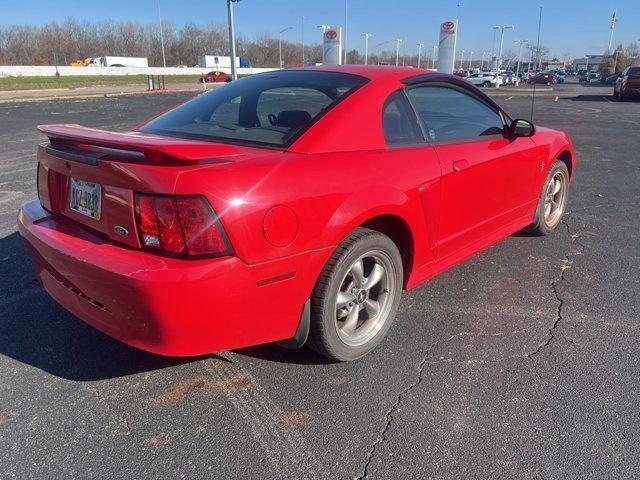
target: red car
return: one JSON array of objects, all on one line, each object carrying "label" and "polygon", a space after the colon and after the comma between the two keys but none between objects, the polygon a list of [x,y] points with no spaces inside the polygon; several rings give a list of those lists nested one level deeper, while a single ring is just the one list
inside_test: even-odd
[{"label": "red car", "polygon": [[132,346],[165,355],[186,356],[280,341],[290,346],[308,345],[336,360],[353,360],[372,350],[387,333],[396,314],[402,289],[411,289],[526,226],[535,234],[548,234],[558,226],[565,208],[569,185],[575,171],[575,151],[567,134],[514,119],[465,79],[415,69],[371,66],[325,66],[253,75],[197,97],[153,119],[130,133],[117,133],[72,125],[39,126],[49,140],[38,147],[38,199],[24,205],[19,214],[19,229],[34,257],[38,278],[48,293],[68,310],[96,328]]},{"label": "red car", "polygon": [[614,84],[614,92],[613,97],[623,101],[627,98],[640,95],[640,66],[635,66],[633,67],[627,67],[616,80]]},{"label": "red car", "polygon": [[202,75],[201,79],[199,80],[202,84],[204,82],[208,83],[212,83],[216,82],[221,83],[229,83],[231,80],[231,76],[221,71],[211,71],[206,74]]},{"label": "red car", "polygon": [[539,84],[552,85],[557,83],[556,76],[552,73],[539,73],[530,79],[529,82],[531,84]]}]

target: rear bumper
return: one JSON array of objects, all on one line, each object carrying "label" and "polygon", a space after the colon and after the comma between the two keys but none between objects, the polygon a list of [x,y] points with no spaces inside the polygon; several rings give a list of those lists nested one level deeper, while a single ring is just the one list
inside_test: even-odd
[{"label": "rear bumper", "polygon": [[172,356],[191,356],[287,339],[295,335],[306,298],[310,296],[316,276],[330,251],[320,250],[252,266],[235,257],[206,260],[187,260],[167,258],[119,246],[94,235],[91,231],[64,217],[48,214],[37,200],[23,205],[18,217],[19,230],[33,255],[37,277],[47,292],[59,303],[76,316],[104,333],[132,346],[155,353]]}]

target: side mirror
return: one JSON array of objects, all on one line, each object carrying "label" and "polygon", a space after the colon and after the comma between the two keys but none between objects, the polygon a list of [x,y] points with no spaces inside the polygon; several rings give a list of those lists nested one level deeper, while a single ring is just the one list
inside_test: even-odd
[{"label": "side mirror", "polygon": [[535,128],[533,124],[527,120],[521,119],[515,119],[508,128],[509,137],[512,138],[525,137],[529,137],[533,136],[535,132]]}]

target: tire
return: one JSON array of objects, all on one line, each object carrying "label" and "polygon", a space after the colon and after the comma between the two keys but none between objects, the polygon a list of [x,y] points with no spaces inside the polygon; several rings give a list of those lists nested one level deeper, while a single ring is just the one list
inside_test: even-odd
[{"label": "tire", "polygon": [[614,99],[618,99],[619,97],[618,93],[615,89],[614,87],[613,97]]},{"label": "tire", "polygon": [[[374,230],[358,228],[340,244],[325,266],[315,286],[311,300],[311,317],[309,338],[307,345],[319,353],[336,361],[350,361],[358,359],[370,352],[383,340],[390,328],[396,315],[402,292],[403,273],[401,256],[394,242],[386,236]],[[367,289],[367,282],[376,282]]]},{"label": "tire", "polygon": [[487,81],[482,84],[483,87],[487,88],[492,86],[491,82]]},{"label": "tire", "polygon": [[[537,207],[533,223],[528,229],[529,233],[542,236],[551,234],[557,228],[560,223],[565,211],[568,197],[569,183],[569,173],[566,164],[560,160],[556,160],[549,172],[545,180]],[[555,207],[551,206],[551,211],[547,214],[548,202],[552,191]],[[555,180],[562,181],[558,191],[555,190]]]}]

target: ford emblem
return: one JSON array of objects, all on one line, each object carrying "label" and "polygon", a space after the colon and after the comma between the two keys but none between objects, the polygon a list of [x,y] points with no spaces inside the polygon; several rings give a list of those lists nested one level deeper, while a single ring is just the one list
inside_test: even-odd
[{"label": "ford emblem", "polygon": [[126,236],[130,233],[129,232],[125,227],[118,225],[117,224],[114,228],[115,231],[118,235],[122,236]]}]

